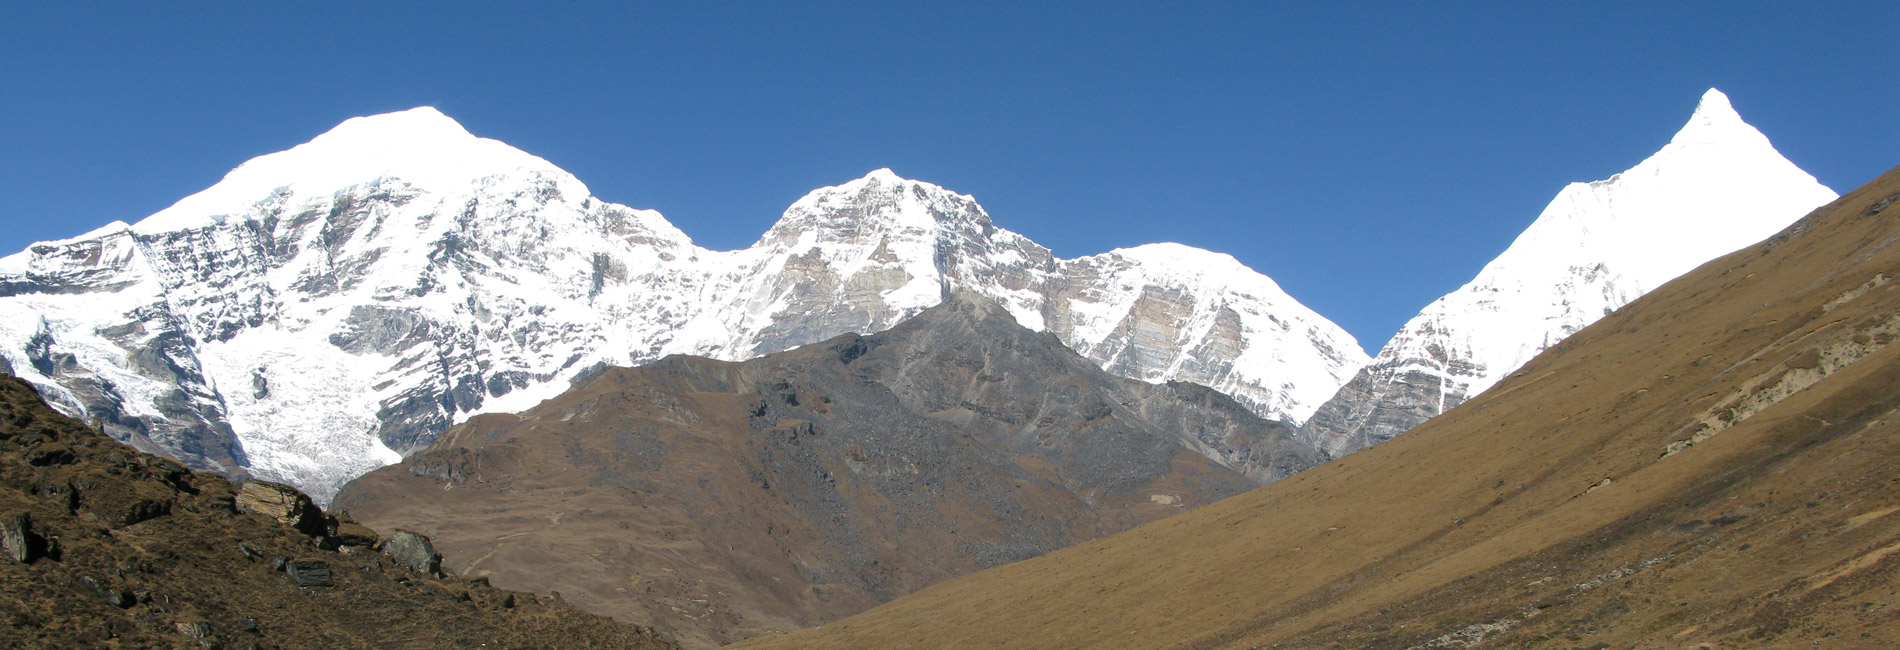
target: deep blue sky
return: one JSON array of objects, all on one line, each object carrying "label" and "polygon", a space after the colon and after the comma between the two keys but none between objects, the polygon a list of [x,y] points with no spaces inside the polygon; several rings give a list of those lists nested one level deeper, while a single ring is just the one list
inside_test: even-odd
[{"label": "deep blue sky", "polygon": [[998,222],[1070,257],[1163,240],[1232,253],[1353,333],[1372,352],[1425,303],[1467,281],[1529,222],[1566,182],[1600,179],[1631,166],[1666,143],[1707,87],[1717,87],[1794,162],[1843,193],[1900,162],[1900,2],[1865,3],[1495,3],[1491,4],[1199,3],[749,3],[710,8],[576,8],[556,3],[434,3],[397,7],[327,3],[0,3],[0,252],[79,233],[116,219],[134,221],[214,182],[244,159],[296,145],[349,117],[434,104],[478,135],[499,139],[566,167],[606,200],[659,210],[704,246],[747,246],[799,195],[883,167],[975,196]]}]

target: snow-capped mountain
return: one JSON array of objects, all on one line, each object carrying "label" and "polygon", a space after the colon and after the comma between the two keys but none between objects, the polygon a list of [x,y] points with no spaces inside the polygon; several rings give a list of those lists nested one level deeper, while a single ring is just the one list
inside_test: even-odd
[{"label": "snow-capped mountain", "polygon": [[1632,168],[1603,181],[1567,185],[1524,232],[1469,283],[1429,304],[1394,336],[1382,351],[1305,424],[1303,434],[1334,457],[1387,440],[1487,389],[1546,348],[1662,284],[1710,260],[1770,236],[1838,196],[1780,155],[1760,132],[1742,120],[1723,93],[1707,90],[1689,121],[1664,148]]},{"label": "snow-capped mountain", "polygon": [[326,500],[343,482],[427,445],[444,428],[478,413],[522,410],[567,389],[574,378],[606,365],[637,365],[675,352],[740,360],[847,333],[880,331],[939,302],[955,286],[996,299],[1024,326],[1048,331],[1115,374],[1151,381],[1178,379],[1214,386],[1269,418],[1302,421],[1368,360],[1353,338],[1229,256],[1171,244],[1150,245],[1070,260],[994,224],[973,198],[883,171],[800,198],[754,246],[733,252],[702,249],[657,213],[599,201],[578,179],[538,157],[474,135],[432,108],[349,120],[305,145],[245,162],[217,184],[135,224],[115,223],[72,239],[40,243],[0,260],[0,369],[33,382],[63,411],[99,424],[117,438],[208,468],[287,481]]}]

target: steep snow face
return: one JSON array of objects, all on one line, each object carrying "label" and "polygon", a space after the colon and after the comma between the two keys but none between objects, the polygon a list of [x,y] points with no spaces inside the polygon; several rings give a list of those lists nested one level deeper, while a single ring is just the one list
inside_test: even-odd
[{"label": "steep snow face", "polygon": [[320,495],[433,439],[435,432],[481,408],[521,408],[553,394],[571,376],[599,363],[630,362],[629,350],[654,349],[683,302],[680,291],[644,293],[626,285],[646,279],[662,285],[675,280],[669,263],[692,244],[657,214],[597,202],[577,179],[532,156],[472,135],[430,108],[349,121],[306,145],[249,161],[217,185],[132,226],[103,229],[78,240],[38,245],[0,262],[0,352],[16,374],[47,388],[67,412],[97,420],[111,433],[205,467],[287,480]]},{"label": "steep snow face", "polygon": [[965,286],[1002,300],[1025,326],[1043,330],[1038,309],[1054,260],[1048,250],[1015,233],[995,227],[975,199],[929,184],[900,178],[885,168],[843,185],[818,189],[794,203],[765,235],[748,250],[706,254],[709,296],[699,316],[684,331],[680,351],[728,359],[745,359],[850,332],[879,331],[940,302],[950,286]]},{"label": "steep snow face", "polygon": [[1267,276],[1252,271],[1230,256],[1164,242],[1063,262],[1061,286],[1050,309],[1053,327],[1071,347],[1119,375],[1154,382],[1180,380],[1206,385],[1228,394],[1259,413],[1294,422],[1303,421],[1366,361],[1358,342],[1329,321],[1296,301]]},{"label": "steep snow face", "polygon": [[1567,185],[1507,250],[1485,266],[1470,283],[1428,305],[1401,329],[1373,361],[1306,425],[1317,446],[1337,456],[1388,439],[1490,387],[1538,353],[1634,299],[1709,260],[1766,238],[1838,196],[1781,156],[1761,133],[1743,121],[1721,92],[1708,90],[1690,119],[1667,146],[1629,170],[1602,181]]},{"label": "steep snow face", "polygon": [[42,243],[0,260],[0,368],[36,383],[67,413],[97,422],[114,436],[202,467],[287,481],[325,500],[345,481],[429,444],[442,429],[478,413],[522,410],[566,389],[574,378],[605,365],[636,365],[677,352],[740,360],[847,333],[881,331],[964,288],[998,300],[1025,326],[1052,332],[1113,372],[1150,381],[1181,379],[1214,385],[1268,417],[1299,420],[1367,361],[1353,339],[1232,258],[1169,244],[1065,261],[1020,235],[998,228],[973,198],[883,171],[801,198],[752,248],[721,252],[699,248],[657,213],[601,202],[577,179],[539,158],[472,134],[433,108],[349,120],[305,145],[248,161],[216,185],[130,227],[120,222],[70,240]]}]

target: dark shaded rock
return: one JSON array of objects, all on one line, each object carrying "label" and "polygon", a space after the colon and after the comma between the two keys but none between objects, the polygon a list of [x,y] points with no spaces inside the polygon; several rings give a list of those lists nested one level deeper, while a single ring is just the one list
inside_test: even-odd
[{"label": "dark shaded rock", "polygon": [[441,557],[434,549],[428,537],[399,529],[383,546],[383,551],[404,566],[414,571],[428,575],[439,575]]},{"label": "dark shaded rock", "polygon": [[154,499],[140,499],[127,503],[108,519],[122,526],[128,526],[170,514],[172,502]]},{"label": "dark shaded rock", "polygon": [[102,581],[89,576],[81,576],[79,581],[108,604],[118,609],[128,609],[135,605],[139,602],[138,598],[130,591],[109,585]]},{"label": "dark shaded rock", "polygon": [[71,449],[61,444],[45,444],[37,447],[27,452],[26,459],[30,465],[40,466],[63,465],[73,463],[77,459]]},{"label": "dark shaded rock", "polygon": [[294,583],[301,587],[329,587],[334,586],[331,569],[328,564],[320,561],[299,561],[288,563],[284,570],[291,578]]},{"label": "dark shaded rock", "polygon": [[4,549],[7,556],[20,563],[29,563],[43,554],[43,541],[32,530],[30,515],[21,513],[0,526],[0,549]]},{"label": "dark shaded rock", "polygon": [[271,564],[272,571],[284,571],[289,563],[291,558],[284,556],[279,556],[274,558]]}]

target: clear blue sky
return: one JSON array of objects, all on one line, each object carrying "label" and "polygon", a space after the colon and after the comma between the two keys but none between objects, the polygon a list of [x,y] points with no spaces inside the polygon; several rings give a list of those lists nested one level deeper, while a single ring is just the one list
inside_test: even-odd
[{"label": "clear blue sky", "polygon": [[1667,142],[1707,87],[1717,87],[1794,162],[1843,193],[1900,162],[1900,2],[1863,3],[1198,3],[683,3],[585,8],[558,3],[421,3],[394,7],[337,3],[0,3],[0,252],[146,215],[211,184],[244,159],[296,145],[349,117],[434,104],[478,135],[499,139],[566,167],[606,200],[659,210],[704,246],[747,246],[802,193],[883,167],[975,196],[999,223],[1071,257],[1164,240],[1231,253],[1376,349],[1407,317],[1468,279],[1513,238],[1566,182],[1600,179],[1631,166]]}]

